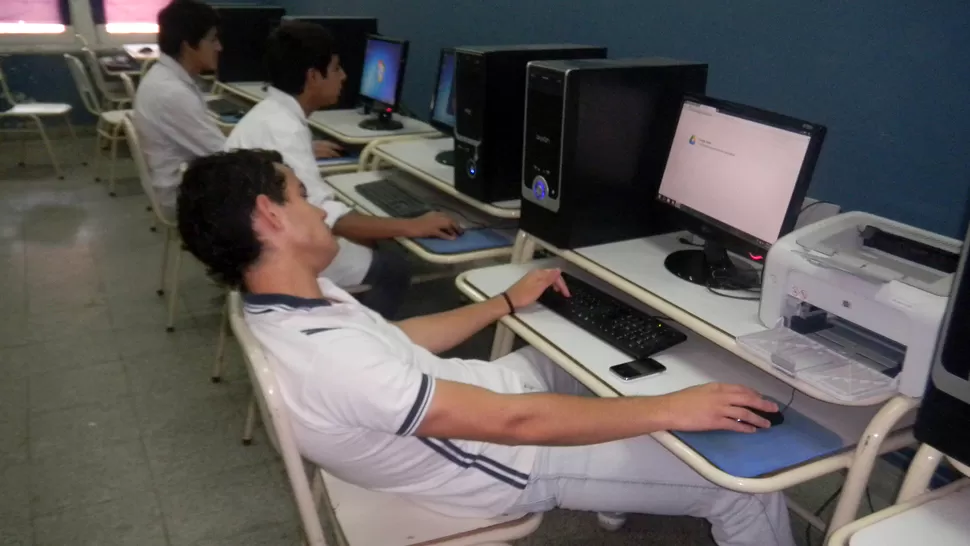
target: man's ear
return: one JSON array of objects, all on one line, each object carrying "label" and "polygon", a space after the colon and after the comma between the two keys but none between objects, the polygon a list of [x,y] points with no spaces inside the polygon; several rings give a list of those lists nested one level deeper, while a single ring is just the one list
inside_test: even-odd
[{"label": "man's ear", "polygon": [[283,226],[283,220],[280,211],[280,206],[265,195],[261,194],[256,199],[253,214],[253,219],[254,225],[270,231],[275,232],[282,230]]}]

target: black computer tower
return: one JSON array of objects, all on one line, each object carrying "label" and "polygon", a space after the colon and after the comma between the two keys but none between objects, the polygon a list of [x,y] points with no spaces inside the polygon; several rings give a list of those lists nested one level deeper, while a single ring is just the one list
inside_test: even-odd
[{"label": "black computer tower", "polygon": [[214,5],[220,17],[219,36],[223,49],[219,56],[217,75],[218,80],[225,83],[232,82],[265,82],[267,78],[265,59],[266,44],[269,36],[279,25],[285,13],[285,8],[270,6],[250,6]]},{"label": "black computer tower", "polygon": [[327,16],[305,17],[292,17],[292,19],[321,25],[329,30],[333,36],[336,47],[335,51],[346,74],[346,77],[339,102],[332,108],[339,109],[347,109],[354,108],[358,103],[367,39],[368,35],[378,34],[378,19],[373,17]]},{"label": "black computer tower", "polygon": [[529,64],[524,137],[524,149],[518,195],[522,197],[520,228],[560,248],[574,248],[664,233],[677,229],[670,212],[655,197],[662,177],[685,93],[704,93],[708,69],[707,64],[661,58],[623,60],[538,61]]},{"label": "black computer tower", "polygon": [[548,45],[478,46],[456,48],[456,105],[457,111],[455,133],[455,186],[458,191],[484,202],[494,202],[518,198],[522,155],[522,135],[526,74],[526,65],[531,61],[549,59],[605,58],[607,50],[603,47],[563,44]]}]

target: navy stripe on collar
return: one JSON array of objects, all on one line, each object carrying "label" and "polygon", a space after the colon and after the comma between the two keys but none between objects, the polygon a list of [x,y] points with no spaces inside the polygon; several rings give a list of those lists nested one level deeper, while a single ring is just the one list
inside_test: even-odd
[{"label": "navy stripe on collar", "polygon": [[324,306],[330,306],[331,302],[322,298],[305,298],[283,294],[261,294],[243,293],[242,298],[245,304],[257,306],[284,306],[294,308],[312,308]]}]

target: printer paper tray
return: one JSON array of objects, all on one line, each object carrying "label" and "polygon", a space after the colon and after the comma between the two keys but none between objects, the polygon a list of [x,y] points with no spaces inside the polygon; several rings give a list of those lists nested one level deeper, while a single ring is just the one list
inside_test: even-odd
[{"label": "printer paper tray", "polygon": [[786,327],[780,325],[772,329],[739,337],[737,341],[744,350],[755,356],[771,363],[777,370],[815,387],[840,400],[854,402],[862,399],[896,392],[898,380],[887,376],[869,366]]}]

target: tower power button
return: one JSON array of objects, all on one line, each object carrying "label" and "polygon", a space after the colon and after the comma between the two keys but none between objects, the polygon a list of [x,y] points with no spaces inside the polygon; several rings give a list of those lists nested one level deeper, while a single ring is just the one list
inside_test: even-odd
[{"label": "tower power button", "polygon": [[540,175],[534,178],[532,186],[533,193],[537,200],[543,200],[547,196],[548,192],[548,186],[546,180]]}]

